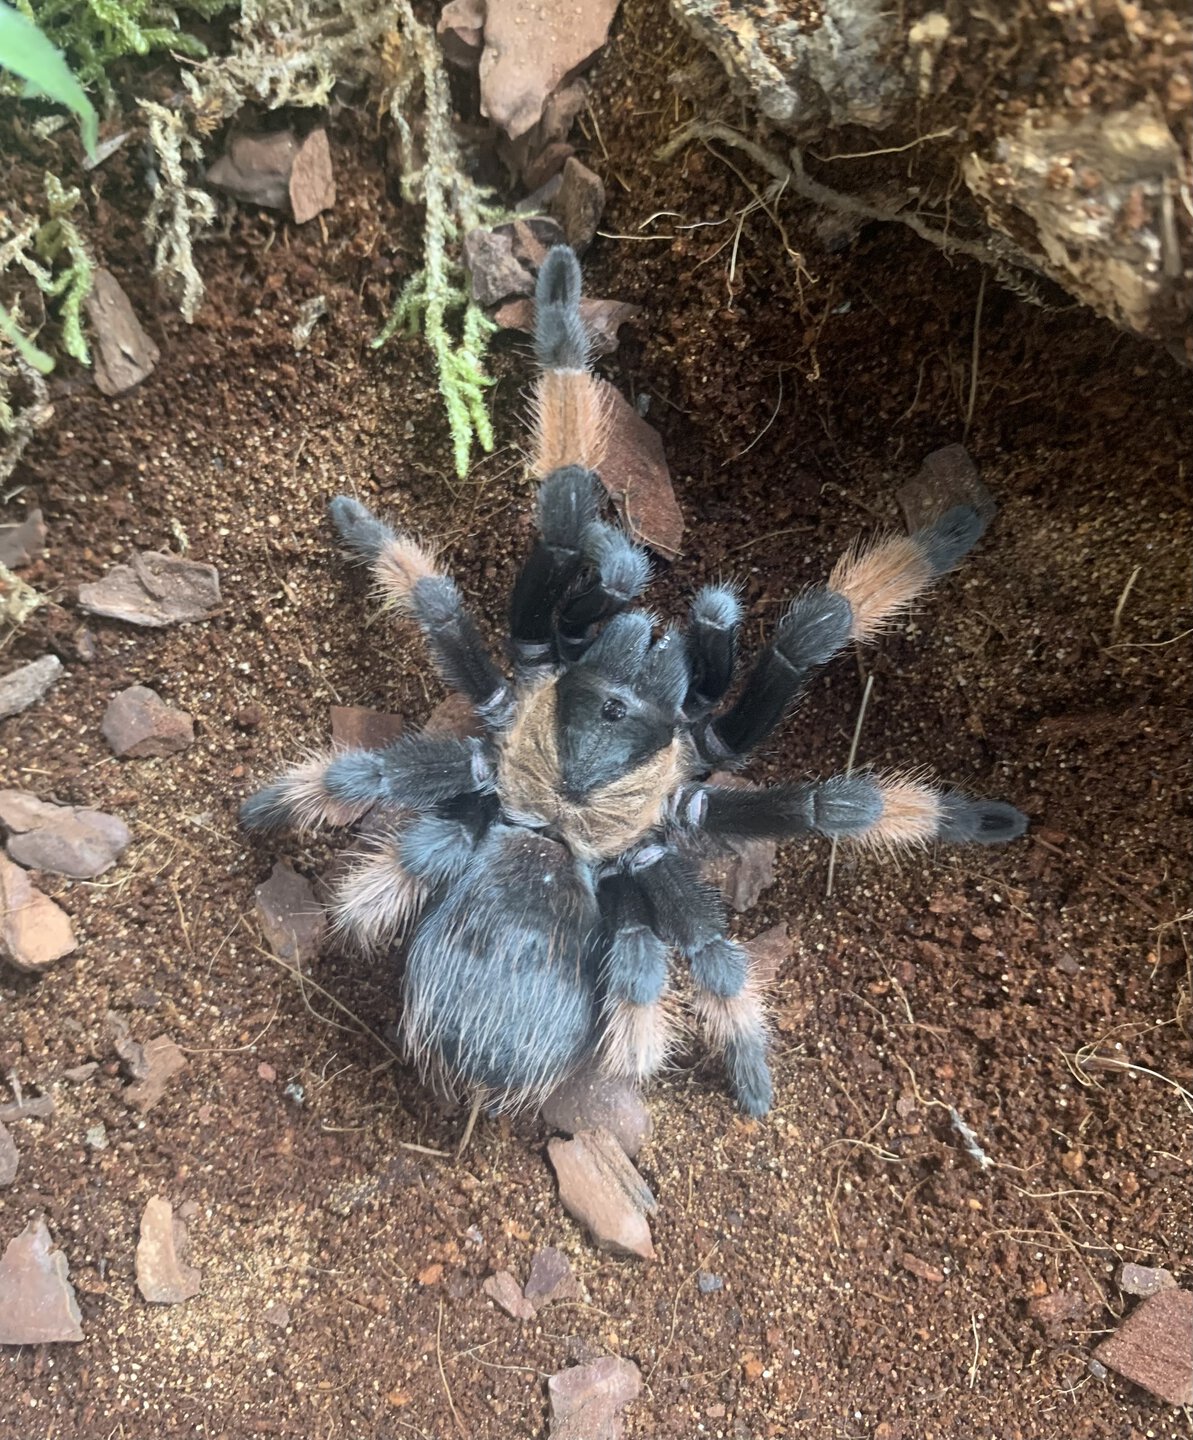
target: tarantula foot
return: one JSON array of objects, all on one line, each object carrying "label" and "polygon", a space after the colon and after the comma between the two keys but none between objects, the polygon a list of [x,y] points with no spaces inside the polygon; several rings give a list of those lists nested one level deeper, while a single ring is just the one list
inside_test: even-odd
[{"label": "tarantula foot", "polygon": [[773,1097],[773,1085],[766,1057],[765,1041],[759,1036],[747,1035],[740,1038],[729,1040],[725,1046],[724,1059],[732,1091],[739,1106],[747,1114],[756,1118],[764,1116],[771,1108]]},{"label": "tarantula foot", "polygon": [[938,838],[947,842],[958,843],[1001,844],[1017,839],[1025,833],[1029,823],[1027,816],[1009,804],[987,800],[972,800],[962,794],[941,796]]}]

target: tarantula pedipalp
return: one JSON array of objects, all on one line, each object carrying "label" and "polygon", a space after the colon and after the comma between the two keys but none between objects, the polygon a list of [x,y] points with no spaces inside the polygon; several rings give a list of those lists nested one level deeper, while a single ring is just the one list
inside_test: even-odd
[{"label": "tarantula pedipalp", "polygon": [[740,605],[731,587],[705,586],[692,602],[688,630],[656,633],[652,616],[631,606],[649,580],[647,555],[597,515],[604,414],[579,311],[580,271],[571,250],[551,250],[538,282],[535,343],[539,366],[533,470],[539,477],[539,538],[515,585],[508,615],[514,682],[494,664],[453,583],[418,542],[394,532],[348,496],[331,502],[331,520],[347,551],[370,566],[382,596],[419,625],[443,680],[470,700],[485,733],[479,740],[417,734],[377,751],[330,753],[285,774],[246,801],[241,817],[252,829],[321,822],[344,826],[373,813],[372,844],[340,887],[334,910],[342,933],[372,948],[410,938],[403,975],[403,1034],[419,1065],[505,1105],[538,1100],[595,1051],[611,1069],[645,1078],[663,1065],[673,1041],[672,1007],[667,1003],[669,959],[677,951],[691,968],[696,1019],[725,1061],[734,1095],[747,1113],[763,1115],[771,1102],[764,1013],[745,950],[728,938],[721,897],[699,879],[694,860],[702,838],[823,836],[892,847],[936,841],[994,843],[1020,836],[1027,821],[1008,804],[973,799],[914,780],[861,773],[750,791],[707,783],[713,769],[740,764],[782,721],[814,671],[852,641],[869,639],[972,548],[985,527],[975,511],[961,506],[912,536],[885,538],[842,557],[825,585],[809,589],[788,607],[733,704],[719,711],[733,683]]}]

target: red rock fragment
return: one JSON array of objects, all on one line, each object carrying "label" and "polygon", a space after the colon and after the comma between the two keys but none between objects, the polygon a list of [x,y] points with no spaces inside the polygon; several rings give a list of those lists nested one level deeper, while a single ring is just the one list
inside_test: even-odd
[{"label": "red rock fragment", "polygon": [[25,973],[39,973],[58,960],[73,952],[77,944],[69,917],[56,903],[33,885],[24,869],[0,854],[0,956]]},{"label": "red rock fragment", "polygon": [[549,1440],[615,1440],[622,1432],[618,1413],[639,1395],[642,1383],[639,1368],[631,1362],[609,1354],[587,1365],[571,1367],[552,1376],[548,1382],[551,1416]]},{"label": "red rock fragment", "polygon": [[160,359],[160,349],[142,327],[127,296],[112,274],[100,267],[95,273],[92,288],[85,303],[96,341],[94,376],[97,388],[108,397],[118,396],[133,388],[150,374]]},{"label": "red rock fragment", "polygon": [[654,1196],[614,1137],[604,1129],[580,1131],[572,1141],[552,1139],[547,1151],[558,1178],[561,1201],[567,1210],[590,1231],[599,1248],[615,1253],[651,1260],[655,1254],[646,1217],[658,1208]]},{"label": "red rock fragment", "polygon": [[480,61],[481,111],[516,140],[540,120],[546,98],[593,57],[604,43],[619,0],[488,0],[484,32],[484,50]]},{"label": "red rock fragment", "polygon": [[1093,1353],[1096,1360],[1171,1405],[1187,1406],[1193,1404],[1193,1292],[1174,1288],[1164,1288],[1142,1301],[1124,1320],[1114,1334],[1099,1344]]},{"label": "red rock fragment", "polygon": [[519,1321],[526,1321],[535,1318],[535,1306],[526,1299],[514,1275],[509,1271],[503,1270],[487,1277],[482,1286],[483,1291],[510,1316]]},{"label": "red rock fragment", "polygon": [[326,930],[326,916],[309,881],[292,868],[288,861],[282,860],[275,864],[268,880],[255,889],[257,915],[266,941],[273,953],[290,965],[302,968],[317,956]]},{"label": "red rock fragment", "polygon": [[609,428],[600,478],[632,538],[672,560],[679,555],[684,527],[683,516],[674,493],[661,438],[609,381],[598,382],[608,398]]},{"label": "red rock fragment", "polygon": [[292,215],[296,224],[302,224],[334,206],[336,199],[336,188],[328,139],[325,129],[315,129],[301,143],[294,157],[288,188],[288,196]]},{"label": "red rock fragment", "polygon": [[399,738],[406,728],[402,716],[358,706],[332,706],[330,715],[333,743],[349,748],[378,749],[383,748]]},{"label": "red rock fragment", "polygon": [[44,1221],[36,1220],[9,1243],[0,1262],[0,1345],[31,1345],[59,1342],[77,1342],[84,1339],[79,1308],[69,1277],[68,1263],[64,1252],[52,1248],[52,1240]]},{"label": "red rock fragment", "polygon": [[153,689],[137,685],[129,687],[115,696],[109,704],[101,723],[101,731],[116,755],[123,759],[160,758],[175,754],[189,747],[194,741],[194,723],[189,713],[166,703]]},{"label": "red rock fragment", "polygon": [[198,1293],[201,1281],[201,1272],[181,1262],[179,1255],[186,1243],[186,1228],[183,1220],[174,1218],[171,1204],[162,1197],[153,1197],[147,1203],[140,1222],[140,1233],[135,1260],[137,1285],[144,1299],[153,1303],[177,1304],[188,1300]]}]

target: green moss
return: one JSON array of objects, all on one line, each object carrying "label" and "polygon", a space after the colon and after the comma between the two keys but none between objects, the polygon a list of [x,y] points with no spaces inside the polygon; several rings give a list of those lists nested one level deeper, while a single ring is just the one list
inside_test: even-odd
[{"label": "green moss", "polygon": [[207,20],[228,6],[232,0],[185,0],[178,7],[155,0],[15,0],[15,5],[66,53],[79,80],[86,86],[98,89],[109,105],[114,97],[106,72],[111,63],[131,55],[144,55],[154,50],[169,50],[199,59],[207,54],[206,48],[198,38],[187,33],[177,11],[183,8]]}]

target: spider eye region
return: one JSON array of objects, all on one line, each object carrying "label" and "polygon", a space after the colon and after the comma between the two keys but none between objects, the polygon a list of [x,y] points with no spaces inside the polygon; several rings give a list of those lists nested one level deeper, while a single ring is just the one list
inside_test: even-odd
[{"label": "spider eye region", "polygon": [[627,708],[624,702],[616,697],[611,697],[605,700],[601,708],[601,716],[603,720],[611,722],[623,720],[627,712]]}]

